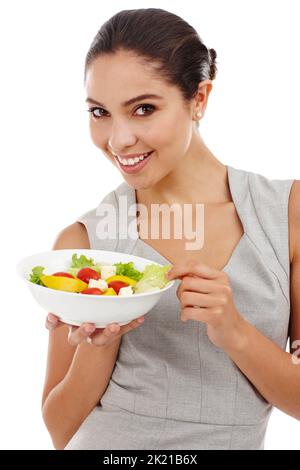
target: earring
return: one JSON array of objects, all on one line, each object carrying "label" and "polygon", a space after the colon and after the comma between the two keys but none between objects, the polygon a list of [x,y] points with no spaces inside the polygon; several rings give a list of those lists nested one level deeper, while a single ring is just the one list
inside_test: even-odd
[{"label": "earring", "polygon": [[199,119],[202,117],[202,112],[200,111],[199,110],[196,114],[196,118]]}]

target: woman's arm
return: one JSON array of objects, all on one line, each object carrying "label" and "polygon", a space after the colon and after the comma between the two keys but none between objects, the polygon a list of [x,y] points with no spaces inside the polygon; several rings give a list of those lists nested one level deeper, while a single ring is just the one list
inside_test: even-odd
[{"label": "woman's arm", "polygon": [[[73,435],[87,416],[100,400],[108,385],[116,360],[121,338],[117,338],[109,345],[100,347],[85,343],[81,343],[76,346],[69,344],[68,339],[69,330],[68,325],[62,325],[49,331],[49,337],[47,367],[42,400],[42,415],[56,449],[63,449]],[[53,246],[54,250],[70,248],[90,248],[88,235],[83,224],[76,222],[61,231],[57,237]],[[80,329],[75,333],[80,336]]]},{"label": "woman's arm", "polygon": [[[291,301],[291,313],[289,329],[290,345],[290,352],[300,351],[300,181],[295,181],[292,188],[290,200],[289,210],[290,230],[289,228],[290,236],[291,268],[291,289],[290,293]],[[299,362],[300,360],[300,353],[299,355]]]},{"label": "woman's arm", "polygon": [[[192,320],[206,323],[208,337],[216,346],[222,348],[231,358],[249,380],[267,401],[296,419],[300,420],[300,359],[294,354],[283,351],[280,347],[265,336],[244,318],[238,311],[235,305],[229,276],[224,272],[194,260],[184,264],[175,265],[167,274],[168,279],[182,278],[182,282],[177,289],[177,295],[180,301],[182,309],[181,316],[182,321]],[[291,309],[290,338],[291,346],[300,340],[300,181],[295,181],[291,190],[289,204],[289,232],[291,271]]]},{"label": "woman's arm", "polygon": [[[59,321],[51,324],[46,320],[46,325],[49,330],[49,340],[46,375],[42,400],[42,410],[43,418],[56,449],[63,449],[95,406],[99,403],[109,383],[117,358],[122,336],[142,325],[144,317],[142,316],[120,327],[115,321],[104,328],[96,328],[90,337],[91,344],[85,343],[87,334],[84,330],[84,326],[93,324],[83,324],[69,333],[69,325]],[[75,223],[62,231],[55,242],[53,249],[76,248],[89,248],[89,242],[85,227],[79,223]]]},{"label": "woman's arm", "polygon": [[263,335],[254,327],[248,323],[244,323],[241,331],[244,338],[241,349],[228,348],[226,352],[265,398],[268,402],[300,421],[300,181],[295,181],[291,190],[289,206],[289,232],[291,268],[291,309],[290,332],[290,354],[284,351]]},{"label": "woman's arm", "polygon": [[113,371],[117,356],[121,339],[119,337],[115,342],[107,346],[98,347],[85,343],[80,344],[77,348],[71,365],[64,379],[54,387],[48,395],[43,406],[43,419],[51,436],[55,448],[60,450],[64,449],[66,445],[88,415],[97,404],[103,395],[106,389]]}]

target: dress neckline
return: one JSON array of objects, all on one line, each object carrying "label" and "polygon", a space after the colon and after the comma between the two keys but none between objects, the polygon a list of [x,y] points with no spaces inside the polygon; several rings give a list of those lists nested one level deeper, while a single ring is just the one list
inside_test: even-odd
[{"label": "dress neckline", "polygon": [[[226,271],[230,266],[241,247],[247,235],[243,218],[242,211],[240,210],[238,198],[236,194],[236,189],[234,185],[234,179],[231,173],[237,170],[229,165],[225,165],[227,169],[227,174],[228,184],[232,200],[241,223],[243,229],[243,233],[239,240],[235,246],[228,260],[224,266],[219,270]],[[137,226],[137,217],[135,216],[134,218],[137,236],[137,243],[141,244],[154,253],[162,260],[164,264],[168,264],[173,265],[173,263],[169,260],[147,243],[139,237]],[[137,205],[136,190],[129,185],[131,191],[132,191],[133,200]]]}]

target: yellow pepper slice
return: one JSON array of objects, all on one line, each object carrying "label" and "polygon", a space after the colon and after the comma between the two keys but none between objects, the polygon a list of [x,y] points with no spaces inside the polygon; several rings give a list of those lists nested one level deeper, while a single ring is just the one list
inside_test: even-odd
[{"label": "yellow pepper slice", "polygon": [[88,284],[84,282],[79,279],[75,278],[74,279],[63,276],[57,276],[45,275],[41,276],[41,280],[46,287],[54,289],[59,290],[70,292],[80,292],[88,287]]},{"label": "yellow pepper slice", "polygon": [[137,282],[137,281],[130,278],[126,276],[122,275],[113,275],[105,280],[107,284],[108,284],[113,281],[122,281],[132,286],[134,286]]},{"label": "yellow pepper slice", "polygon": [[117,294],[113,288],[107,288],[107,289],[103,295],[107,295],[112,296],[117,295]]}]

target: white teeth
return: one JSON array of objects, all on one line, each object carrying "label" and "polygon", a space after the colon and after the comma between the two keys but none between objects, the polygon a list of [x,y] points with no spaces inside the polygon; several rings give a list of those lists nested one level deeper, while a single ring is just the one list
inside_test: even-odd
[{"label": "white teeth", "polygon": [[147,152],[146,154],[142,154],[141,156],[133,158],[125,159],[121,159],[118,155],[117,157],[120,162],[124,165],[134,165],[140,161],[142,161],[148,154]]}]

